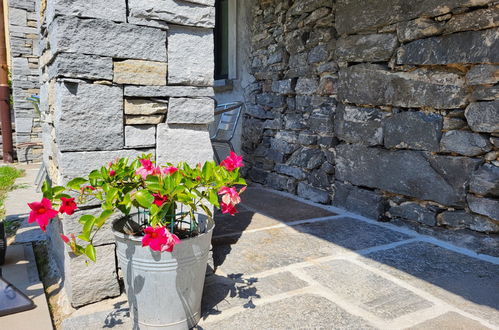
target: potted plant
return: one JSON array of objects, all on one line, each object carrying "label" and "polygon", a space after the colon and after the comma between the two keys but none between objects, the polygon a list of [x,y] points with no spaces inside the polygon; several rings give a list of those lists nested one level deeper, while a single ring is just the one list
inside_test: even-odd
[{"label": "potted plant", "polygon": [[119,159],[91,172],[87,177],[74,178],[64,186],[50,186],[47,182],[42,186],[43,198],[40,202],[28,203],[31,210],[28,221],[37,222],[44,231],[51,220],[59,214],[73,214],[79,205],[84,205],[91,198],[99,199],[103,211],[97,216],[85,214],[78,218],[83,228],[79,234],[61,235],[62,239],[76,256],[84,255],[94,262],[98,258],[93,242],[96,232],[100,230],[113,213],[119,211],[124,217],[112,224],[115,238],[118,263],[123,272],[126,290],[135,328],[146,329],[183,329],[195,326],[200,317],[200,305],[211,238],[214,226],[211,205],[221,208],[223,213],[229,213],[233,215],[237,212],[235,207],[240,201],[239,195],[245,188],[246,183],[239,173],[239,168],[243,166],[241,157],[232,152],[219,166],[212,161],[192,167],[185,163],[157,166],[148,154],[131,161],[126,158]]}]

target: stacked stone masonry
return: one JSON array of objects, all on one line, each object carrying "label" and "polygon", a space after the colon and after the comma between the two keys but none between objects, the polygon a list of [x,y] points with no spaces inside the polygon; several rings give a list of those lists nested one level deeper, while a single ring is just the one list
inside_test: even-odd
[{"label": "stacked stone masonry", "polygon": [[499,2],[488,0],[383,1],[327,0],[256,0],[253,7],[251,58],[251,72],[256,81],[245,90],[247,106],[243,127],[243,150],[247,160],[246,173],[251,180],[319,202],[329,204],[384,221],[402,219],[407,223],[452,229],[463,228],[491,234],[499,231]]},{"label": "stacked stone masonry", "polygon": [[[126,1],[48,0],[41,2],[39,13],[40,34],[41,110],[44,118],[43,125],[44,160],[51,179],[56,184],[62,184],[77,176],[81,176],[119,157],[134,157],[144,154],[153,154],[160,163],[186,161],[194,164],[213,158],[207,125],[213,121],[213,51],[214,1],[132,0]],[[73,306],[77,307],[120,294],[118,272],[114,254],[114,241],[110,226],[105,227],[95,240],[99,262],[91,267],[86,266],[82,257],[74,258],[65,252],[58,233],[74,233],[79,226],[78,221],[80,214],[65,217],[51,227],[53,247],[64,276],[66,290]],[[99,205],[90,201],[85,212],[99,212]],[[82,276],[89,271],[93,272],[92,276]]]},{"label": "stacked stone masonry", "polygon": [[10,72],[12,87],[12,98],[11,109],[14,131],[13,138],[18,161],[38,161],[42,159],[41,137],[42,131],[40,119],[31,102],[26,99],[39,93],[38,46],[39,35],[37,25],[36,0],[8,0],[8,25],[11,60]]}]

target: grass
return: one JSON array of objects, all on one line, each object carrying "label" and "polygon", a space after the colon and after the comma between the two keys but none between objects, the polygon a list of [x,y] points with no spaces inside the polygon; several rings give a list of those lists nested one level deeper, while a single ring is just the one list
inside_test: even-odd
[{"label": "grass", "polygon": [[[5,210],[4,203],[7,196],[7,193],[15,188],[15,180],[20,177],[24,175],[24,170],[19,170],[11,166],[0,166],[0,221],[4,221],[5,215]],[[4,223],[7,236],[11,236],[16,230],[19,225],[18,221],[5,221]]]}]

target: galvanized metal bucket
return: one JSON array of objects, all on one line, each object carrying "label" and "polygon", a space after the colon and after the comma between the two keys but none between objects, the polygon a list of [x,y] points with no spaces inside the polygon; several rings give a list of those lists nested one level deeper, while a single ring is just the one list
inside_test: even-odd
[{"label": "galvanized metal bucket", "polygon": [[133,236],[125,234],[121,231],[119,221],[112,226],[116,241],[116,251],[119,265],[123,273],[128,300],[135,329],[186,329],[194,327],[200,319],[201,302],[208,257],[214,225],[213,221],[202,215],[198,214],[198,221],[201,234],[195,237],[183,240],[173,248],[173,252],[158,252],[141,246],[141,237]]}]

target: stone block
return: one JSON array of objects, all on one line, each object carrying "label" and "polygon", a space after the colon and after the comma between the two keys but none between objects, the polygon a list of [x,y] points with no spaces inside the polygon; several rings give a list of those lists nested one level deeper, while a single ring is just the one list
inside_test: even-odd
[{"label": "stone block", "polygon": [[493,219],[499,222],[499,200],[490,198],[483,198],[470,194],[467,195],[467,200],[469,207],[473,212],[484,215]]},{"label": "stone block", "polygon": [[382,2],[374,0],[360,2],[349,0],[339,0],[336,6],[335,26],[339,34],[354,34],[352,33],[373,29],[395,23],[417,18],[422,16],[429,17],[437,16],[449,13],[455,8],[486,5],[490,2],[487,0],[478,0],[472,2],[468,0],[433,0],[421,2],[405,2],[401,4],[400,0],[383,0]]},{"label": "stone block", "polygon": [[458,229],[459,228],[467,228],[475,231],[484,232],[499,232],[499,224],[495,222],[489,218],[482,216],[474,214],[469,213],[465,211],[446,211],[439,214],[437,217],[439,225],[443,225]]},{"label": "stone block", "polygon": [[272,84],[272,92],[280,94],[290,94],[294,93],[294,89],[296,82],[292,79],[287,79],[285,80],[281,80],[273,81]]},{"label": "stone block", "polygon": [[466,83],[469,85],[496,84],[495,83],[499,82],[499,65],[483,64],[474,66],[467,72],[466,77]]},{"label": "stone block", "polygon": [[325,190],[317,188],[311,185],[307,184],[303,182],[299,182],[301,183],[298,183],[297,192],[298,196],[308,199],[314,202],[325,204],[329,202],[330,198],[329,192]]},{"label": "stone block", "polygon": [[108,20],[100,19],[83,19],[67,16],[60,16],[55,18],[53,22],[48,29],[48,40],[53,54],[61,52],[80,53],[113,57],[113,58],[134,59],[139,59],[166,62],[166,31],[152,28],[123,23],[116,23]]},{"label": "stone block", "polygon": [[154,115],[141,115],[137,116],[133,115],[126,115],[125,118],[125,124],[128,125],[156,125],[164,122],[165,120],[165,115],[160,115],[156,114]]},{"label": "stone block", "polygon": [[116,150],[123,147],[123,91],[121,87],[94,84],[63,82],[58,82],[56,86],[56,100],[54,108],[54,126],[56,130],[56,141],[60,151]]},{"label": "stone block", "polygon": [[65,278],[64,282],[72,307],[79,307],[91,303],[99,301],[103,299],[120,295],[120,287],[118,282],[115,258],[115,244],[96,246],[97,263],[86,264],[86,256],[73,257],[66,254],[64,265]]},{"label": "stone block", "polygon": [[470,101],[493,101],[499,99],[499,88],[498,84],[493,86],[476,86],[473,91],[470,98]]},{"label": "stone block", "polygon": [[364,189],[338,181],[336,181],[334,185],[334,197],[331,205],[345,209],[348,211],[352,212],[374,219],[380,218],[384,213],[387,207],[386,199],[382,196],[374,191]]},{"label": "stone block", "polygon": [[499,52],[495,51],[499,48],[499,28],[480,31],[473,31],[461,32],[447,35],[416,40],[402,46],[397,58],[397,64],[434,65],[460,63],[464,64],[471,63],[499,63]]},{"label": "stone block", "polygon": [[212,87],[204,87],[182,86],[125,86],[124,91],[125,96],[136,97],[214,97],[214,92]]},{"label": "stone block", "polygon": [[200,162],[202,163],[213,160],[213,152],[208,131],[206,125],[181,125],[159,124],[157,127],[157,155],[156,159],[159,164],[163,164],[167,162],[175,164],[185,161],[191,165],[195,165]]},{"label": "stone block", "polygon": [[127,60],[123,61],[114,61],[114,76],[113,81],[118,84],[143,85],[166,85],[167,67],[167,63],[163,62],[159,62],[139,60]]},{"label": "stone block", "polygon": [[146,25],[168,29],[169,24],[191,26],[209,28],[214,28],[215,24],[215,8],[211,5],[191,3],[182,1],[170,0],[150,0],[146,1],[140,0],[129,0],[128,5],[129,11],[128,22],[139,25]]},{"label": "stone block", "polygon": [[33,118],[22,118],[16,117],[15,120],[15,130],[16,134],[23,133],[30,133],[32,132],[33,124]]},{"label": "stone block", "polygon": [[338,92],[339,101],[359,104],[380,105],[390,105],[402,107],[431,107],[439,109],[450,109],[466,105],[466,93],[463,80],[459,75],[452,73],[430,71],[423,69],[417,69],[411,72],[393,72],[387,71],[378,66],[359,64],[339,71]]},{"label": "stone block", "polygon": [[305,179],[307,175],[306,172],[299,168],[282,164],[278,164],[275,168],[276,172],[278,173],[287,175],[299,180],[301,180]]},{"label": "stone block", "polygon": [[19,26],[27,26],[27,11],[24,9],[17,8],[13,7],[14,8],[9,8],[8,12],[9,14],[8,23],[12,25]]},{"label": "stone block", "polygon": [[435,20],[431,18],[421,17],[413,20],[397,23],[397,35],[400,42],[406,42],[427,37],[430,36],[440,34],[443,30],[445,22],[440,22]]},{"label": "stone block", "polygon": [[112,80],[113,76],[113,63],[111,57],[105,57],[90,55],[71,53],[59,53],[53,62],[48,66],[48,79],[59,77],[77,78],[95,80]]},{"label": "stone block", "polygon": [[336,178],[357,185],[380,189],[421,199],[435,201],[445,205],[463,206],[465,201],[465,187],[473,171],[480,162],[480,160],[463,157],[456,157],[433,155],[428,153],[415,151],[389,151],[356,145],[338,145],[336,149]]},{"label": "stone block", "polygon": [[422,206],[417,203],[411,202],[406,202],[399,205],[394,206],[389,209],[389,212],[391,216],[419,222],[420,223],[431,226],[436,226],[436,213]]},{"label": "stone block", "polygon": [[319,83],[318,79],[314,78],[305,78],[299,77],[296,84],[295,90],[297,94],[306,95],[313,95],[317,91]]},{"label": "stone block", "polygon": [[165,100],[161,100],[161,102],[157,100],[145,99],[125,99],[124,107],[124,111],[125,115],[151,115],[166,114],[168,110],[168,102]]},{"label": "stone block", "polygon": [[126,5],[120,0],[111,0],[107,1],[93,0],[51,0],[46,2],[45,17],[45,21],[48,26],[56,16],[75,16],[85,18],[97,18],[120,22],[125,22],[127,14],[126,9]]},{"label": "stone block", "polygon": [[473,173],[470,183],[470,191],[479,195],[487,195],[495,197],[499,197],[499,167],[491,164],[483,164],[477,171]]},{"label": "stone block", "polygon": [[151,147],[155,147],[156,143],[156,126],[152,125],[140,125],[136,126],[125,126],[125,148],[136,148]]},{"label": "stone block", "polygon": [[183,0],[184,2],[188,2],[197,4],[201,4],[209,6],[214,6],[215,4],[215,0]]},{"label": "stone block", "polygon": [[308,148],[304,147],[305,148],[301,148],[292,154],[288,161],[288,165],[295,166],[307,169],[311,169],[318,168],[322,164],[325,159],[324,153],[319,149],[312,148]]},{"label": "stone block", "polygon": [[77,152],[58,152],[56,155],[56,159],[60,173],[58,178],[52,178],[55,184],[60,185],[66,184],[70,180],[76,177],[86,176],[93,170],[102,166],[106,166],[111,161],[113,161],[117,158],[127,157],[132,160],[137,157],[143,154],[154,154],[154,149],[121,149],[123,150],[105,151]]},{"label": "stone block", "polygon": [[488,102],[474,102],[469,104],[465,111],[465,116],[469,125],[473,131],[479,132],[498,133],[499,131],[499,100]]},{"label": "stone block", "polygon": [[357,35],[345,36],[338,39],[336,47],[335,56],[339,61],[352,62],[375,62],[388,61],[391,57],[398,45],[396,34],[371,34],[369,35]]},{"label": "stone block", "polygon": [[384,144],[386,148],[410,149],[432,151],[438,151],[443,121],[441,115],[431,114],[425,114],[421,112],[401,112],[385,119],[383,124],[384,136]]},{"label": "stone block", "polygon": [[387,320],[392,320],[405,315],[429,308],[434,304],[410,291],[364,268],[346,260],[334,260],[323,264],[305,268],[305,271],[314,279],[350,303],[372,313],[378,317]]},{"label": "stone block", "polygon": [[167,124],[208,124],[214,121],[214,115],[215,101],[210,98],[170,98],[169,103],[169,109],[167,119]]},{"label": "stone block", "polygon": [[180,84],[198,86],[213,86],[213,69],[214,65],[213,44],[213,33],[211,29],[179,27],[171,27],[168,39],[168,61],[169,65],[168,76],[168,80],[169,84]]},{"label": "stone block", "polygon": [[292,193],[295,193],[296,185],[296,183],[294,179],[287,176],[280,175],[275,173],[269,173],[269,175],[267,176],[265,184],[273,189],[282,190]]},{"label": "stone block", "polygon": [[452,16],[450,20],[446,23],[444,33],[454,33],[462,31],[473,30],[480,30],[495,27],[499,25],[499,6],[495,5],[488,8],[471,11],[460,15],[456,15]]},{"label": "stone block", "polygon": [[445,152],[449,152],[456,153],[466,156],[475,156],[486,153],[491,150],[491,145],[487,138],[481,134],[465,131],[449,131],[444,134],[441,140],[440,145],[441,151]]},{"label": "stone block", "polygon": [[382,121],[384,114],[380,109],[374,108],[364,108],[341,104],[338,106],[334,123],[334,131],[337,137],[340,139],[350,143],[359,143],[369,145],[379,145],[383,144],[383,134]]}]

